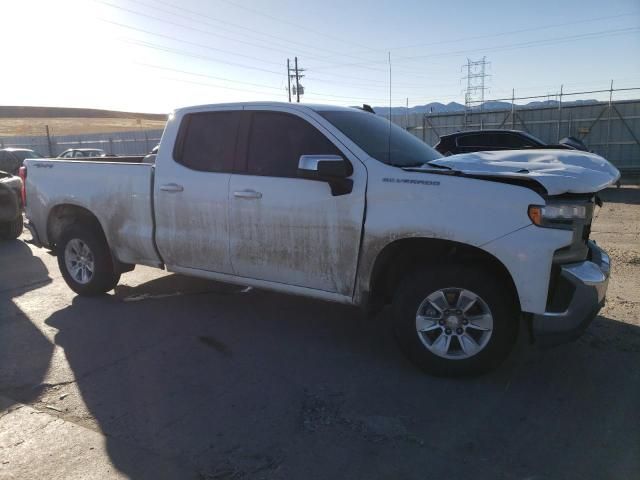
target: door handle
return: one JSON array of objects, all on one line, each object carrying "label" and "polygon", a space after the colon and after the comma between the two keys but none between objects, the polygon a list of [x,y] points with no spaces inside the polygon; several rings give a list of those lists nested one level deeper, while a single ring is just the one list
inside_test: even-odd
[{"label": "door handle", "polygon": [[174,183],[170,183],[170,184],[161,185],[160,188],[161,191],[170,192],[182,192],[184,189],[182,185],[179,185]]},{"label": "door handle", "polygon": [[240,191],[234,191],[233,193],[234,197],[240,198],[251,199],[259,199],[262,197],[262,193],[252,190],[244,190]]}]

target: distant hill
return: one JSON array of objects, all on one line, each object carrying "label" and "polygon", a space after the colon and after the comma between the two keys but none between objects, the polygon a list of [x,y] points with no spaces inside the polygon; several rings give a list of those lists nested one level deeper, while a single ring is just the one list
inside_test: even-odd
[{"label": "distant hill", "polygon": [[[409,108],[409,113],[415,113],[420,114],[432,112],[433,113],[448,112],[465,111],[465,106],[456,102],[452,102],[445,104],[438,102],[433,102],[423,105],[414,106]],[[406,107],[392,107],[391,111],[393,115],[406,114],[407,110]],[[389,113],[389,107],[377,106],[373,109],[377,113],[385,115]]]},{"label": "distant hill", "polygon": [[77,108],[40,107],[18,106],[0,106],[0,137],[23,136],[40,136],[45,135],[48,127],[50,135],[67,135],[149,130],[162,130],[167,120],[167,115]]},{"label": "distant hill", "polygon": [[167,114],[156,114],[129,112],[115,111],[95,109],[75,108],[45,107],[19,106],[0,106],[0,118],[116,118],[137,119],[159,121],[167,121]]},{"label": "distant hill", "polygon": [[[452,102],[445,104],[438,102],[433,102],[423,105],[413,106],[408,109],[410,114],[438,113],[449,112],[460,112],[465,110],[465,106],[456,102]],[[557,107],[559,102],[555,100],[547,100],[545,101],[535,101],[524,104],[516,104],[517,109],[527,108]],[[511,102],[495,101],[487,101],[482,106],[482,110],[504,110],[513,108]],[[565,102],[562,103],[563,106],[599,103],[597,100],[590,99],[588,100],[580,100]],[[392,107],[391,110],[392,115],[403,115],[407,113],[407,107]],[[389,111],[389,107],[377,106],[373,110],[382,115],[388,115]],[[475,106],[472,110],[480,110],[481,106]]]}]

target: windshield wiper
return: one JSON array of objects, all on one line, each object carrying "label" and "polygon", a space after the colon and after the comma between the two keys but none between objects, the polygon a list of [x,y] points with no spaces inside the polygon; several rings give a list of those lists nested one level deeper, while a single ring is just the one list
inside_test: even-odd
[{"label": "windshield wiper", "polygon": [[424,165],[424,163],[420,162],[422,163],[416,163],[410,164],[412,163],[406,164],[392,163],[388,163],[388,165],[400,168],[413,168],[420,167]]}]

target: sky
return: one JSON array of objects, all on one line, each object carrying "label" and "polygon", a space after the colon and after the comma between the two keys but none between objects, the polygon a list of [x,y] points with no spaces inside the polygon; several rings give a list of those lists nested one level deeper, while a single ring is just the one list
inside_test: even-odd
[{"label": "sky", "polygon": [[[287,101],[286,61],[297,56],[300,67],[305,69],[303,102],[345,105],[419,105],[434,101],[464,103],[466,60],[487,59],[486,99],[529,96],[540,95],[555,96],[562,86],[564,93],[608,89],[612,79],[614,88],[640,88],[640,0],[538,0],[534,2],[492,1],[429,1],[324,0],[320,2],[285,0],[0,0],[3,23],[0,33],[1,57],[0,105],[20,105],[99,108],[163,114],[181,106],[225,102],[266,100]],[[614,99],[640,98],[640,90],[615,93]],[[563,98],[609,98],[607,93],[595,93]]]}]

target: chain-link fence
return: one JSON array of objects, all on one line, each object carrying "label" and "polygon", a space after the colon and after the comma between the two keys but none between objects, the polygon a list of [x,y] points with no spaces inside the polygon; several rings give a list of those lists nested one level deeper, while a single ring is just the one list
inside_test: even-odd
[{"label": "chain-link fence", "polygon": [[[483,109],[481,105],[464,111],[416,114],[392,115],[392,120],[431,145],[436,145],[440,136],[466,130],[501,129],[515,129],[525,131],[550,144],[555,144],[563,137],[573,136],[583,141],[590,150],[605,157],[620,169],[623,174],[640,174],[640,100],[614,100],[616,90],[604,90],[610,93],[610,101],[566,101],[572,94],[564,93],[565,99],[560,98],[540,106],[518,105],[517,100],[540,98],[547,99],[547,97],[526,97],[486,101],[485,104],[498,101],[509,100],[508,106],[501,108]],[[586,96],[592,92],[577,92]]]},{"label": "chain-link fence", "polygon": [[98,148],[104,150],[107,154],[118,155],[142,155],[147,153],[159,143],[163,130],[137,130],[99,134],[65,135],[61,136],[57,135],[25,136],[0,137],[0,148],[12,147],[32,149],[45,156],[53,157],[70,148]]}]

